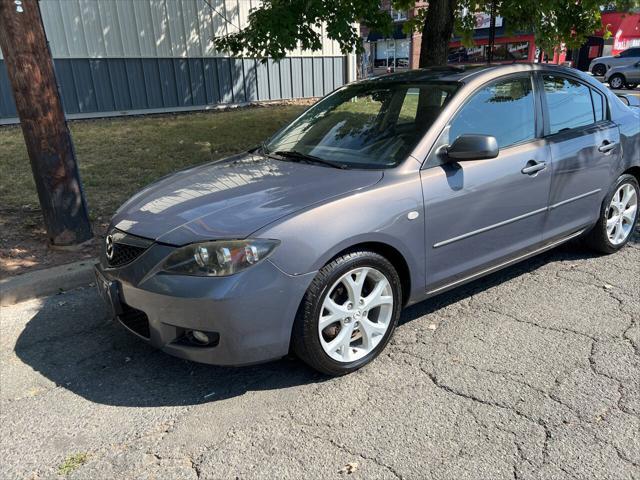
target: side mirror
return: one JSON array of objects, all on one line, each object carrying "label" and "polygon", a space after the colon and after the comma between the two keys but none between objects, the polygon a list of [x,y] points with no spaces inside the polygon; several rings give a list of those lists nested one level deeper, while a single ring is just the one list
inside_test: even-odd
[{"label": "side mirror", "polygon": [[626,105],[632,107],[640,107],[640,100],[637,96],[633,95],[617,94],[618,98]]},{"label": "side mirror", "polygon": [[471,160],[490,159],[498,156],[499,150],[496,138],[494,136],[475,134],[466,134],[459,137],[449,146],[443,149],[443,154],[449,159],[457,161]]}]

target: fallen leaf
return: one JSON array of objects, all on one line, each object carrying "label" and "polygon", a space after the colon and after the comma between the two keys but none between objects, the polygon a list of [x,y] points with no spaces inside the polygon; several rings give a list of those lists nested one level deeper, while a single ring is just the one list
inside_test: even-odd
[{"label": "fallen leaf", "polygon": [[348,463],[338,471],[338,473],[343,474],[350,474],[354,473],[357,469],[359,465],[358,462],[352,462]]},{"label": "fallen leaf", "polygon": [[436,330],[437,326],[436,324],[431,324],[427,327],[431,330]]}]

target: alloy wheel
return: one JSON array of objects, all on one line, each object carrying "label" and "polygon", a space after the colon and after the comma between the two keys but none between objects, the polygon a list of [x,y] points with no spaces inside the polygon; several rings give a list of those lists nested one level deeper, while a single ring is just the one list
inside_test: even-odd
[{"label": "alloy wheel", "polygon": [[318,323],[318,331],[321,345],[326,354],[334,360],[343,363],[356,361],[373,351],[384,337],[392,321],[394,301],[392,287],[386,276],[377,269],[369,267],[360,267],[350,271],[339,278],[330,288],[323,302]]},{"label": "alloy wheel", "polygon": [[624,81],[622,77],[616,75],[609,80],[609,85],[610,83],[611,88],[616,89],[622,88],[624,85]]},{"label": "alloy wheel", "polygon": [[626,183],[618,188],[611,200],[607,213],[607,220],[606,225],[608,240],[614,245],[619,245],[625,242],[630,234],[635,222],[638,206],[638,196],[636,190],[633,185]]}]

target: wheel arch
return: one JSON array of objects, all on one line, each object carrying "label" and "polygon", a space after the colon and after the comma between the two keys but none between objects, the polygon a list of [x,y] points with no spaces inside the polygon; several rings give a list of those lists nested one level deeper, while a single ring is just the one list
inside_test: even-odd
[{"label": "wheel arch", "polygon": [[325,264],[325,265],[330,263],[337,258],[350,252],[364,250],[379,254],[388,260],[393,265],[397,272],[401,282],[402,288],[402,299],[403,305],[406,305],[410,297],[412,285],[411,272],[406,259],[400,251],[390,244],[378,241],[366,241],[354,244],[341,250],[332,256]]},{"label": "wheel arch", "polygon": [[592,74],[595,69],[600,66],[604,67],[605,71],[605,75],[608,69],[606,64],[604,61],[600,60],[595,63],[591,69]]},{"label": "wheel arch", "polygon": [[639,184],[640,184],[640,166],[634,166],[630,168],[629,168],[622,173],[623,174],[629,174],[634,176]]},{"label": "wheel arch", "polygon": [[[348,246],[342,246],[341,249],[325,260],[321,268],[335,260],[337,258],[350,252],[366,250],[379,254],[388,260],[396,269],[401,282],[402,290],[402,303],[405,307],[411,298],[411,290],[412,282],[411,271],[404,255],[395,247],[388,243],[382,241],[370,240],[353,243]],[[293,340],[295,324],[292,321],[289,346],[289,354],[293,354]],[[300,300],[296,313],[296,318],[300,315],[303,309],[304,301],[304,295]]]}]

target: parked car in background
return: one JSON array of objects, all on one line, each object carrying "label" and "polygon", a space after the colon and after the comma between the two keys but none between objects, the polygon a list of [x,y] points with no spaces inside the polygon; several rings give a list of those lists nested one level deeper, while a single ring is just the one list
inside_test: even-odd
[{"label": "parked car in background", "polygon": [[610,69],[614,67],[632,65],[640,61],[640,47],[634,47],[626,50],[615,56],[608,56],[598,57],[592,60],[589,66],[589,71],[596,76],[604,76],[608,71]]},{"label": "parked car in background", "polygon": [[640,111],[629,107],[593,76],[571,69],[549,65],[515,64],[474,68],[434,68],[387,75],[345,86],[324,98],[260,146],[236,156],[175,173],[142,190],[122,206],[113,217],[96,273],[98,287],[122,325],[154,346],[184,359],[223,365],[252,364],[282,357],[292,351],[318,371],[333,375],[348,374],[373,360],[387,346],[404,308],[581,236],[593,249],[614,254],[628,242],[637,223],[640,192]]},{"label": "parked car in background", "polygon": [[640,60],[629,65],[613,67],[605,73],[604,81],[609,83],[610,87],[614,89],[626,88],[633,89],[637,87],[640,82]]}]

